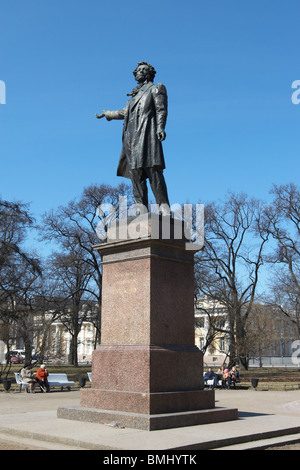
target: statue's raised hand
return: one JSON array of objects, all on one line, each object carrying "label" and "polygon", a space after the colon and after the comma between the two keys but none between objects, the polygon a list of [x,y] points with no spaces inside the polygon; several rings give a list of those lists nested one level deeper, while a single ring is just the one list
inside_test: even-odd
[{"label": "statue's raised hand", "polygon": [[96,112],[95,117],[98,119],[100,119],[106,116],[105,115],[103,112],[101,115],[98,115]]}]

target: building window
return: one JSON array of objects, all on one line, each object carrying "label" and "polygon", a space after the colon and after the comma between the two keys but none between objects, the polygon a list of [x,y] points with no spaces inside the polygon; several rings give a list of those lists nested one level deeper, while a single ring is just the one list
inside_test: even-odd
[{"label": "building window", "polygon": [[205,343],[204,337],[200,336],[202,337],[199,337],[199,348],[201,351],[204,347]]},{"label": "building window", "polygon": [[91,340],[87,340],[86,345],[86,354],[92,354],[93,350],[93,341]]},{"label": "building window", "polygon": [[220,352],[224,352],[225,350],[225,338],[223,337],[221,337],[218,339],[219,343],[219,350]]}]

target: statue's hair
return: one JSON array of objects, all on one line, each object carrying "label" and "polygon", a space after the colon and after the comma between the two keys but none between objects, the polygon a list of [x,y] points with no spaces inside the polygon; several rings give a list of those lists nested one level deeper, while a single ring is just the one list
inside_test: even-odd
[{"label": "statue's hair", "polygon": [[133,72],[134,76],[136,76],[136,74],[137,70],[140,65],[146,65],[148,68],[149,79],[152,81],[153,81],[156,74],[156,72],[153,66],[146,62],[139,62],[136,68]]}]

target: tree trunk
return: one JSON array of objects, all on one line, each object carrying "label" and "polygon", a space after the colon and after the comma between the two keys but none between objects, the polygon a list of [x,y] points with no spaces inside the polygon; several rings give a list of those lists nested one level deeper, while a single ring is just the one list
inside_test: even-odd
[{"label": "tree trunk", "polygon": [[31,363],[32,353],[32,344],[29,338],[27,337],[25,338],[24,338],[25,356],[25,364],[29,364]]},{"label": "tree trunk", "polygon": [[78,347],[77,334],[72,334],[70,346],[69,360],[69,364],[70,363],[76,367],[78,367],[78,354],[77,349]]}]

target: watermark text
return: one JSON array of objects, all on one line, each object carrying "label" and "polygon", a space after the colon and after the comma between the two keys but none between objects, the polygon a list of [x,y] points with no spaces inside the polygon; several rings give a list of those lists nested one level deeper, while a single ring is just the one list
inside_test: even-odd
[{"label": "watermark text", "polygon": [[294,89],[296,89],[296,91],[294,91],[291,97],[292,103],[296,105],[300,103],[300,80],[294,80],[291,86]]},{"label": "watermark text", "polygon": [[0,104],[6,104],[6,86],[4,81],[0,80]]},{"label": "watermark text", "polygon": [[185,246],[186,250],[200,250],[204,244],[204,204],[198,204],[194,205],[190,204],[174,204],[170,207],[161,207],[157,204],[151,204],[151,208],[149,213],[146,207],[140,204],[134,204],[128,207],[126,196],[119,197],[118,209],[111,204],[101,204],[97,209],[97,215],[100,219],[96,228],[97,237],[104,242],[106,239],[113,240],[123,240],[144,238],[161,239],[180,239],[185,241]]}]

